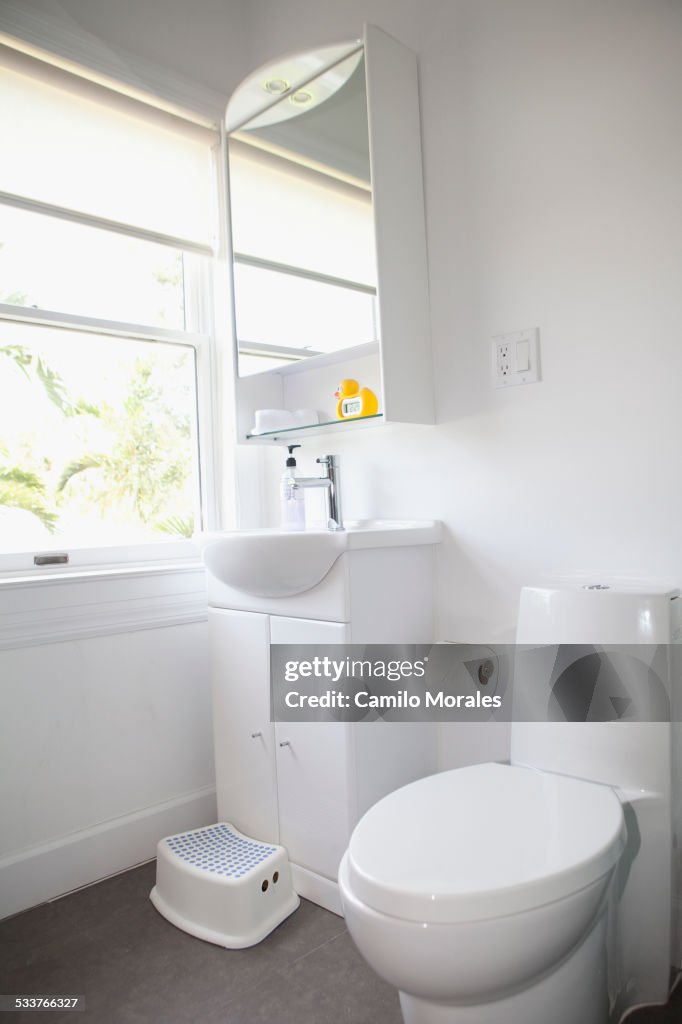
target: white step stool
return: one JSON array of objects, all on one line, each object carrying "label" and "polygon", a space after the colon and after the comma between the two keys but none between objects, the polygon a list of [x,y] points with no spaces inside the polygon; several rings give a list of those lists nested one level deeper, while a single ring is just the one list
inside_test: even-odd
[{"label": "white step stool", "polygon": [[301,900],[293,890],[287,853],[282,846],[268,844],[245,836],[228,823],[217,824],[164,838],[158,842],[156,884],[149,896],[156,909],[174,925],[196,937],[229,948],[242,948],[257,944],[298,907]]}]

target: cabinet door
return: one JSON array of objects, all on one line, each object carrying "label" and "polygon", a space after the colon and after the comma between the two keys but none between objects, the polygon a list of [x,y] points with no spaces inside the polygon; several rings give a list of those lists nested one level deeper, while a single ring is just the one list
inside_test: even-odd
[{"label": "cabinet door", "polygon": [[[350,783],[353,769],[350,725],[346,723],[304,722],[300,723],[277,723],[275,727],[279,804],[280,842],[287,848],[291,862],[336,881],[339,864],[349,839],[352,817],[351,805],[353,789]],[[348,628],[346,624],[274,617],[271,621],[271,643],[336,644],[348,642]]]},{"label": "cabinet door", "polygon": [[212,685],[217,794],[219,819],[230,822],[247,835],[268,842],[279,842],[274,749],[274,729],[270,717],[269,617],[263,614],[208,608]]}]

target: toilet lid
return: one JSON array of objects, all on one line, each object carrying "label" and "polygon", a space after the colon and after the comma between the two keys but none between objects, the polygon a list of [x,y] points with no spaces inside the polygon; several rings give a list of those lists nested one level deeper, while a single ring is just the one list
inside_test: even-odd
[{"label": "toilet lid", "polygon": [[347,858],[349,887],[362,902],[380,912],[408,921],[452,923],[489,919],[528,910],[573,894],[606,874],[615,865],[625,845],[625,825],[620,801],[610,787],[522,767],[490,763],[439,773],[399,789],[378,802],[362,817],[351,837]]}]

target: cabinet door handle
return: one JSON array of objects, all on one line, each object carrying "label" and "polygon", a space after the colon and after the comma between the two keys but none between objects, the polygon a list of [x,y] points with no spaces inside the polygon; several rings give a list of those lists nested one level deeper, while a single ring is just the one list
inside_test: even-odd
[{"label": "cabinet door handle", "polygon": [[286,741],[281,741],[279,744],[280,747],[284,747],[291,746],[291,742],[288,740],[284,740]]},{"label": "cabinet door handle", "polygon": [[251,732],[251,737],[252,739],[262,737],[262,731]]}]

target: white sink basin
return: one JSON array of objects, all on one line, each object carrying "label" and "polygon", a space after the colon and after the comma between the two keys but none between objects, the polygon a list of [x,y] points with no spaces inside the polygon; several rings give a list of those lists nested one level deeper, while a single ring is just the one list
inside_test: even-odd
[{"label": "white sink basin", "polygon": [[205,566],[220,582],[252,596],[269,598],[293,596],[312,589],[325,577],[337,559],[347,550],[355,549],[434,544],[440,539],[440,522],[431,520],[366,520],[347,523],[344,531],[307,530],[301,532],[272,529],[199,534],[196,538],[202,547]]}]

